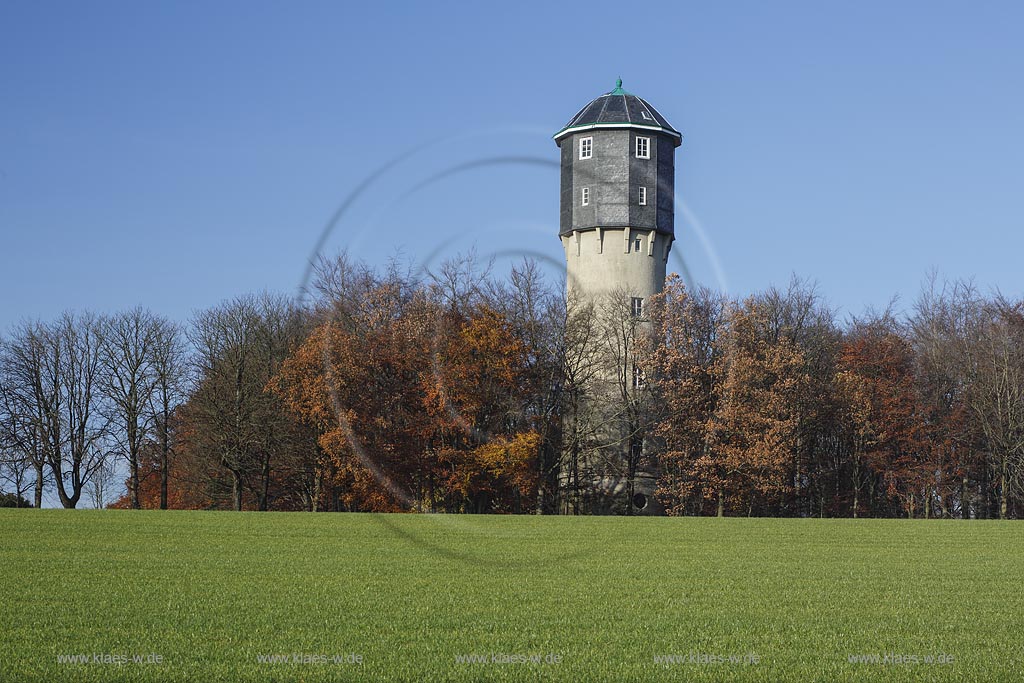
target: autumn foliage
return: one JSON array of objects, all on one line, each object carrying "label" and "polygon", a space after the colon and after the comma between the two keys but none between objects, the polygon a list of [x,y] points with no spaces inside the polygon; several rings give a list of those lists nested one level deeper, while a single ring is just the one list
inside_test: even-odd
[{"label": "autumn foliage", "polygon": [[[378,273],[343,256],[321,263],[315,298],[303,307],[266,295],[227,302],[196,317],[191,335],[197,358],[191,391],[174,411],[166,449],[147,442],[140,455],[139,504],[151,508],[159,504],[161,453],[173,453],[167,496],[168,507],[338,511],[400,511],[484,513],[586,512],[587,490],[559,501],[559,476],[581,489],[591,484],[565,467],[608,455],[585,452],[615,411],[584,413],[590,351],[574,351],[576,342],[600,349],[601,326],[568,316],[561,289],[543,281],[534,265],[525,262],[505,280],[477,270],[470,259],[450,261],[437,273],[421,276],[394,266]],[[889,310],[840,323],[811,286],[796,279],[788,286],[738,300],[670,278],[664,292],[646,303],[644,318],[623,318],[637,333],[615,338],[642,367],[644,382],[625,394],[645,461],[657,469],[657,500],[669,515],[729,515],[891,517],[1014,517],[1021,513],[1024,472],[1024,327],[1020,304],[981,295],[964,283],[925,290],[912,313],[901,319]]]}]

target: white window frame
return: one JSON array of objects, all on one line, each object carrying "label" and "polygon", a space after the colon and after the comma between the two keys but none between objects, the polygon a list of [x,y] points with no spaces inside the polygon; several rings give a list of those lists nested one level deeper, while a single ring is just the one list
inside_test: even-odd
[{"label": "white window frame", "polygon": [[642,237],[636,237],[633,242],[634,250],[638,253],[640,253],[642,249]]},{"label": "white window frame", "polygon": [[647,206],[647,188],[644,186],[640,186],[638,196],[638,202],[640,206]]},{"label": "white window frame", "polygon": [[634,318],[639,318],[643,316],[643,307],[644,299],[641,297],[631,297],[631,312]]},{"label": "white window frame", "polygon": [[645,159],[650,159],[650,138],[646,137],[636,136],[635,149],[636,158]]},{"label": "white window frame", "polygon": [[593,137],[591,136],[586,137],[580,138],[579,151],[579,159],[582,160],[593,158]]},{"label": "white window frame", "polygon": [[588,206],[590,203],[590,187],[583,187],[581,194],[581,206]]},{"label": "white window frame", "polygon": [[634,364],[633,369],[633,389],[642,389],[645,385],[645,379],[644,374],[642,370],[638,365]]}]

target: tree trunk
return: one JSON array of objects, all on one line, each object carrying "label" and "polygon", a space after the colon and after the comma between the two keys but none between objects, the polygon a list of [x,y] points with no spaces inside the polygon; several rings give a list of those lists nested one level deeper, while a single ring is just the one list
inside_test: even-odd
[{"label": "tree trunk", "polygon": [[314,472],[314,482],[311,502],[310,507],[310,512],[317,512],[320,497],[322,477],[322,473],[319,467],[317,467]]},{"label": "tree trunk", "polygon": [[724,517],[724,493],[721,487],[719,487],[718,492],[717,517]]},{"label": "tree trunk", "polygon": [[1007,519],[1008,495],[1008,480],[1005,463],[1000,476],[999,512],[999,518],[1003,520]]},{"label": "tree trunk", "polygon": [[160,487],[160,509],[166,510],[168,506],[169,462],[170,453],[169,434],[169,427],[168,422],[170,411],[169,402],[165,396],[163,400],[163,411],[161,428]]},{"label": "tree trunk", "polygon": [[261,489],[257,508],[261,511],[267,511],[269,508],[269,489],[271,473],[270,460],[270,455],[264,456],[261,477]]},{"label": "tree trunk", "polygon": [[233,509],[236,511],[242,511],[242,500],[243,492],[241,476],[239,472],[232,471],[232,480],[233,488],[232,492],[233,502]]},{"label": "tree trunk", "polygon": [[60,502],[65,509],[75,509],[81,494],[81,485],[76,485],[78,477],[72,471],[72,494],[68,495],[63,479],[63,472],[59,467],[53,468],[54,477]]},{"label": "tree trunk", "polygon": [[141,509],[139,494],[139,468],[138,457],[134,455],[130,459],[130,505],[132,509]]},{"label": "tree trunk", "polygon": [[166,449],[161,454],[161,461],[160,465],[161,469],[160,478],[160,509],[165,511],[168,507],[168,491],[169,469],[169,459]]},{"label": "tree trunk", "polygon": [[34,464],[36,479],[34,489],[34,504],[37,509],[41,508],[42,502],[44,478],[44,467],[41,461]]},{"label": "tree trunk", "polygon": [[961,483],[961,519],[969,519],[969,494],[968,477],[964,476]]},{"label": "tree trunk", "polygon": [[990,498],[991,494],[990,490],[989,469],[987,466],[982,468],[983,474],[981,492],[982,499],[979,509],[979,519],[988,519],[990,514],[991,506]]}]

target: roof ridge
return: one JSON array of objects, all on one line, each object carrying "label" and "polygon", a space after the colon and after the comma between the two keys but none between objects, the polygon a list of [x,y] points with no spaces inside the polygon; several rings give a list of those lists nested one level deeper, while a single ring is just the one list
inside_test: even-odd
[{"label": "roof ridge", "polygon": [[[649,130],[657,130],[676,138],[677,146],[682,136],[660,112],[642,97],[623,91],[619,93],[606,93],[599,95],[578,111],[554,137],[557,141],[573,131],[603,128],[624,128],[637,127]],[[623,99],[623,112],[613,109],[609,112],[612,100],[615,95],[620,95]],[[635,119],[630,108],[630,97],[637,99],[637,115]]]},{"label": "roof ridge", "polygon": [[566,127],[570,126],[587,110],[593,102],[592,100],[585,105],[573,115]]},{"label": "roof ridge", "polygon": [[608,104],[610,100],[606,98],[602,105],[601,111],[598,113],[597,121],[601,121],[604,114],[607,109]]},{"label": "roof ridge", "polygon": [[638,98],[650,111],[654,115],[660,118],[659,125],[662,125],[672,130],[675,130],[664,116],[652,105],[642,98],[638,97]]}]

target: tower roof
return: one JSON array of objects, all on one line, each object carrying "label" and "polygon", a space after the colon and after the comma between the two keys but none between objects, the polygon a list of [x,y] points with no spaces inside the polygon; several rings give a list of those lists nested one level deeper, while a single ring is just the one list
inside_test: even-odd
[{"label": "tower roof", "polygon": [[624,90],[621,78],[616,81],[616,86],[613,90],[594,99],[581,109],[553,138],[559,145],[562,138],[573,133],[591,129],[612,128],[637,128],[661,132],[675,138],[677,147],[681,143],[682,137],[655,108],[645,100]]}]

